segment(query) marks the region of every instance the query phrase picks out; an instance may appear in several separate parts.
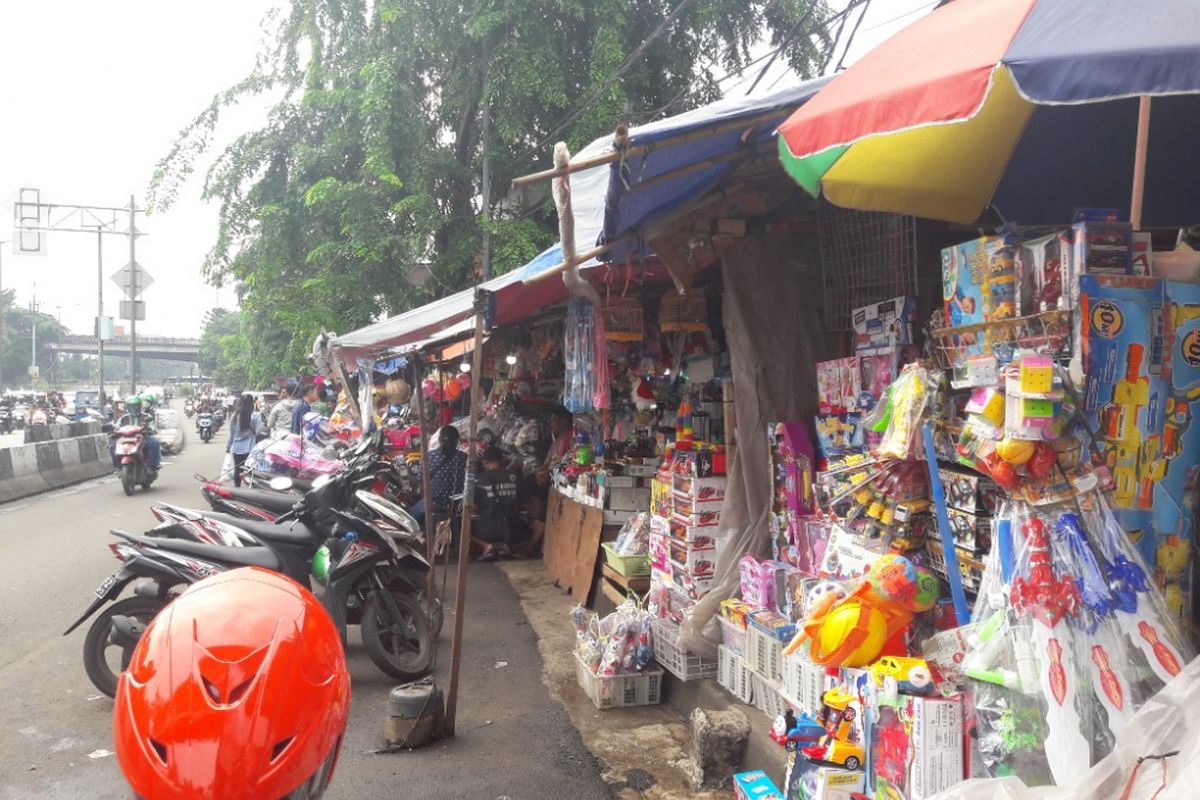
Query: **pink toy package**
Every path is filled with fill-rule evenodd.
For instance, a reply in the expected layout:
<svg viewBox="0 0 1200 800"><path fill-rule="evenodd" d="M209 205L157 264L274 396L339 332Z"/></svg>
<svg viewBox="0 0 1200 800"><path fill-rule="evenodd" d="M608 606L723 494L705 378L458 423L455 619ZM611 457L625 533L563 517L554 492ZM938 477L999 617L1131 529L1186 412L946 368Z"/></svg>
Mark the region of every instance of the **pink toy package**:
<svg viewBox="0 0 1200 800"><path fill-rule="evenodd" d="M767 564L772 564L777 562L762 562L756 555L748 554L739 561L740 578L742 597L744 601L752 606L762 608L769 608L773 606L774 596L774 571L765 568Z"/></svg>

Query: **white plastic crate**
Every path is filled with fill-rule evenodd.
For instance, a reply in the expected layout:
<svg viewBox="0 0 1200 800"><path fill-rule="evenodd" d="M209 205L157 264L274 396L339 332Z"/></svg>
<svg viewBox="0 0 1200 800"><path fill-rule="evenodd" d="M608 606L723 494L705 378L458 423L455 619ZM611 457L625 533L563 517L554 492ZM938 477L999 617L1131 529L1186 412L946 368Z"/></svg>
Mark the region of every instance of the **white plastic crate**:
<svg viewBox="0 0 1200 800"><path fill-rule="evenodd" d="M722 645L718 647L718 683L743 703L749 703L751 699L751 688L752 674L741 657L726 646Z"/></svg>
<svg viewBox="0 0 1200 800"><path fill-rule="evenodd" d="M687 681L716 676L718 667L717 663L690 653L678 641L680 632L678 627L671 622L663 619L655 619L653 626L655 657L660 666L682 681Z"/></svg>
<svg viewBox="0 0 1200 800"><path fill-rule="evenodd" d="M777 717L783 714L788 706L786 701L780 692L780 685L765 679L759 675L753 675L752 680L752 697L754 706L760 710L772 721Z"/></svg>
<svg viewBox="0 0 1200 800"><path fill-rule="evenodd" d="M838 683L838 678L829 676L826 668L811 661L805 648L801 648L795 652L783 657L783 693L789 700L797 705L797 710L816 715L822 707L824 692Z"/></svg>
<svg viewBox="0 0 1200 800"><path fill-rule="evenodd" d="M764 631L750 624L747 629L746 651L745 655L748 667L759 675L771 681L781 681L782 677L781 661L784 644Z"/></svg>
<svg viewBox="0 0 1200 800"><path fill-rule="evenodd" d="M635 673L607 676L598 676L591 671L578 654L576 654L578 683L597 708L603 710L613 708L652 705L661 703L661 689L663 673L662 669L650 669Z"/></svg>
<svg viewBox="0 0 1200 800"><path fill-rule="evenodd" d="M744 657L746 653L747 635L747 629L739 626L723 617L718 617L722 633L722 643L731 650L740 656Z"/></svg>

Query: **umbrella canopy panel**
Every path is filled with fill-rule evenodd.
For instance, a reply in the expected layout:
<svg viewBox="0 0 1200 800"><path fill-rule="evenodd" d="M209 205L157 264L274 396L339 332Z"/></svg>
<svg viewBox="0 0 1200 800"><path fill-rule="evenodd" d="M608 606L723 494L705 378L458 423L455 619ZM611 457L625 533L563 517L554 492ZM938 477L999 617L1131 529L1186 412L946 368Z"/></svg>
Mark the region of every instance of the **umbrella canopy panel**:
<svg viewBox="0 0 1200 800"><path fill-rule="evenodd" d="M780 127L779 152L788 173L807 190L845 207L913 214L961 223L973 222L990 202L1026 223L1068 222L1076 205L1128 208L1133 179L1136 104L1126 98L1156 96L1156 113L1148 155L1144 224L1170 226L1195 222L1196 196L1180 175L1200 157L1200 139L1179 133L1200 125L1200 29L1191 23L1197 12L1195 0L1163 0L1148 4L1117 0L955 0L902 31L840 75Z"/></svg>

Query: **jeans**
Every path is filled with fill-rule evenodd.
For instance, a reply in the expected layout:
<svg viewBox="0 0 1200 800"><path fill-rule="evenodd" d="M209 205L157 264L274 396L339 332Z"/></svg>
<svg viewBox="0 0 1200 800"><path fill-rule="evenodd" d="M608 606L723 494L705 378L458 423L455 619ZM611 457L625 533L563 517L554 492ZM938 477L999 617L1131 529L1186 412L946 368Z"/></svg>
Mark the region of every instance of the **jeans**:
<svg viewBox="0 0 1200 800"><path fill-rule="evenodd" d="M155 436L146 436L144 439L144 445L146 461L149 468L155 471L159 471L161 464L161 441ZM114 468L120 469L120 461L115 453L116 441L114 438L110 443L110 453Z"/></svg>

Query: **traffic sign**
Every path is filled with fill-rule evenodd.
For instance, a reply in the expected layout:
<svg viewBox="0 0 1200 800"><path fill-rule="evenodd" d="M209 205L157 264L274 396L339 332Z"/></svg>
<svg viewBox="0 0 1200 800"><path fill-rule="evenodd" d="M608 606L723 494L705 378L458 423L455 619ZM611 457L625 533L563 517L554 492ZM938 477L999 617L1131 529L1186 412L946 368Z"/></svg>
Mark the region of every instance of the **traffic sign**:
<svg viewBox="0 0 1200 800"><path fill-rule="evenodd" d="M153 279L146 270L135 263L130 263L123 267L112 276L112 280L120 287L127 297L136 301L137 297L133 296L133 288L136 276L137 296L153 283Z"/></svg>
<svg viewBox="0 0 1200 800"><path fill-rule="evenodd" d="M140 321L145 321L145 301L131 301L123 300L119 302L119 314L122 319Z"/></svg>

